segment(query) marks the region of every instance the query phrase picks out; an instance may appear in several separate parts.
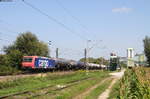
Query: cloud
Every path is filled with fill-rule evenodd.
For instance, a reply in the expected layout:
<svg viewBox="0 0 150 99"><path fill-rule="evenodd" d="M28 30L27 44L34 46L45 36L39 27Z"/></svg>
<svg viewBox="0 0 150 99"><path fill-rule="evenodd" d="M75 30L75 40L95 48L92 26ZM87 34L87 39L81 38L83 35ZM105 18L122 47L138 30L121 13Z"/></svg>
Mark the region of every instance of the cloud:
<svg viewBox="0 0 150 99"><path fill-rule="evenodd" d="M112 11L114 13L127 13L132 11L133 9L132 8L122 7L120 8L113 8Z"/></svg>

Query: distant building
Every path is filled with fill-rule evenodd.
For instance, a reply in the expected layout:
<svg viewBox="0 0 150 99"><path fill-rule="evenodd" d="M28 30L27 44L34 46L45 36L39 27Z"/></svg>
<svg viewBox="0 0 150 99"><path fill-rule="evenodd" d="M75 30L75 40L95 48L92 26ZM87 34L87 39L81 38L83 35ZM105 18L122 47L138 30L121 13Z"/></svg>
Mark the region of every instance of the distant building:
<svg viewBox="0 0 150 99"><path fill-rule="evenodd" d="M134 49L132 48L128 48L127 51L127 58L131 58L130 59L134 57Z"/></svg>
<svg viewBox="0 0 150 99"><path fill-rule="evenodd" d="M147 61L145 54L143 53L141 54L136 54L134 58L135 66L145 66L146 64L146 59Z"/></svg>
<svg viewBox="0 0 150 99"><path fill-rule="evenodd" d="M127 64L127 57L119 57L119 62L126 64Z"/></svg>
<svg viewBox="0 0 150 99"><path fill-rule="evenodd" d="M127 51L127 67L134 67L135 66L134 61L134 49L132 48L128 48Z"/></svg>
<svg viewBox="0 0 150 99"><path fill-rule="evenodd" d="M127 67L142 66L147 66L147 59L144 53L144 52L139 54L135 54L135 50L132 48L128 48L127 50L127 54L126 55L128 56L124 57L120 57L119 55L119 58L116 54L112 53L111 52L110 59L111 59L115 58L113 59L118 58L119 62L119 63L123 63L123 64L127 65Z"/></svg>
<svg viewBox="0 0 150 99"><path fill-rule="evenodd" d="M127 56L125 57L119 57L119 61L127 65L127 67L141 66L146 66L147 65L146 60L147 60L145 55L144 52L140 54L135 54L134 49L132 48L128 48L127 51Z"/></svg>

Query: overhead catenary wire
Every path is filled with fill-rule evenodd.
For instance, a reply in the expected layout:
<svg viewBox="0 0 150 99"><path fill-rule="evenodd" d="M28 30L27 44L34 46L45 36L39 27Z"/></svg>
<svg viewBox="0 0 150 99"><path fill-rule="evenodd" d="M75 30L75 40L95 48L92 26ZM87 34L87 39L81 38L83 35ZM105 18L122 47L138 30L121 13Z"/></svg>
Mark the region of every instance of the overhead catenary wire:
<svg viewBox="0 0 150 99"><path fill-rule="evenodd" d="M99 42L103 42L102 41L103 40L97 41L95 44L91 45L93 46L89 48L88 51L89 51L99 44Z"/></svg>
<svg viewBox="0 0 150 99"><path fill-rule="evenodd" d="M60 50L59 54L62 55L67 55L68 54L70 55L73 54L71 55L76 54L81 55L83 52L79 50L75 50L70 48L60 48Z"/></svg>
<svg viewBox="0 0 150 99"><path fill-rule="evenodd" d="M0 53L1 55L4 51L3 52L4 48L3 50L4 47L2 46L2 42L5 42L5 47L8 43L9 44L13 43L9 40L7 39L1 39L0 37L0 44L1 42L0 47Z"/></svg>
<svg viewBox="0 0 150 99"><path fill-rule="evenodd" d="M4 30L12 34L10 34L15 36L18 35L19 32L16 32L15 30L10 29L3 26L3 27L0 27L1 29ZM7 24L8 25L13 26L9 24L8 22L5 22L4 20L0 19L0 22ZM15 35L14 34L15 34Z"/></svg>
<svg viewBox="0 0 150 99"><path fill-rule="evenodd" d="M12 34L16 34L18 33L14 31L4 27L0 27L1 29L6 31L9 32L14 33Z"/></svg>
<svg viewBox="0 0 150 99"><path fill-rule="evenodd" d="M81 57L83 53L82 51L69 48L64 48L56 46L58 47L55 46L55 44L52 44L51 48L54 49L55 49L55 50L50 50L56 53L56 49L56 48L60 48L59 49L59 52L58 53L60 58L63 58L65 55L65 57L74 56L80 56ZM54 55L54 54L53 53L53 55Z"/></svg>
<svg viewBox="0 0 150 99"><path fill-rule="evenodd" d="M87 38L86 37L81 35L77 33L73 30L64 24L53 17L44 12L40 9L36 7L30 3L24 0L21 1L25 2L23 3L29 6L33 9L45 16L50 20L53 21L58 24L69 32L79 37L83 40L87 40Z"/></svg>
<svg viewBox="0 0 150 99"><path fill-rule="evenodd" d="M84 32L89 33L90 33L87 27L88 26L86 26L83 24L82 23L79 18L78 18L74 15L71 13L71 11L66 8L60 1L61 0L55 0L58 5L69 15L73 18L71 19L73 19L80 25Z"/></svg>
<svg viewBox="0 0 150 99"><path fill-rule="evenodd" d="M14 37L18 36L13 34L15 32L8 32L10 31L3 33L5 32L0 31L0 33L8 37Z"/></svg>
<svg viewBox="0 0 150 99"><path fill-rule="evenodd" d="M6 39L2 38L1 37L2 32L0 32L0 41L4 41L5 43L5 41L11 43L13 41L9 41L11 40L4 38Z"/></svg>
<svg viewBox="0 0 150 99"><path fill-rule="evenodd" d="M4 23L11 26L11 24L1 19L0 18L0 22L3 23Z"/></svg>
<svg viewBox="0 0 150 99"><path fill-rule="evenodd" d="M7 39L1 39L0 37L0 41L5 41L11 43L11 41Z"/></svg>
<svg viewBox="0 0 150 99"><path fill-rule="evenodd" d="M74 19L81 27L83 29L83 32L88 33L88 34L91 34L91 31L90 32L86 25L81 22L81 20L76 16L72 14L71 11L66 8L61 2L60 0L55 0L57 4L64 10L66 13L72 17L72 19ZM96 34L92 32L92 34L94 34L94 36L92 35L95 38L94 36L96 36Z"/></svg>
<svg viewBox="0 0 150 99"><path fill-rule="evenodd" d="M9 44L13 43L13 40L8 38L16 37L18 33L15 31L11 29L4 27L0 27L2 31L3 30L8 32L4 32L0 31L0 42L5 42L6 43L7 42ZM0 23L4 23L8 25L12 26L12 25L5 21L1 19L0 18Z"/></svg>

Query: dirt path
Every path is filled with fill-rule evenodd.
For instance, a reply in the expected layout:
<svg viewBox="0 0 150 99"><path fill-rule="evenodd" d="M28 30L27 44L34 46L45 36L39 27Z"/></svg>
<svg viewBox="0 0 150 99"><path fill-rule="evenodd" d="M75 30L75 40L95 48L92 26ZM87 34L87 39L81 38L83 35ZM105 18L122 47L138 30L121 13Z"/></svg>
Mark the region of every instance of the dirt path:
<svg viewBox="0 0 150 99"><path fill-rule="evenodd" d="M72 99L83 99L93 90L99 86L107 80L112 79L113 79L112 82L111 82L109 87L97 98L100 99L107 99L109 95L110 91L110 90L117 80L121 78L123 75L125 70L120 71L122 72L116 72L108 74L112 76L107 78L106 78L99 83L93 86L82 93Z"/></svg>
<svg viewBox="0 0 150 99"><path fill-rule="evenodd" d="M113 80L107 89L101 94L100 95L98 98L99 99L107 99L109 96L110 91L112 87L115 83L116 81L120 79L123 75L125 70L123 70L120 72L110 73L111 76L112 74Z"/></svg>
<svg viewBox="0 0 150 99"><path fill-rule="evenodd" d="M110 77L106 78L101 81L99 81L101 82L91 87L82 93L72 99L84 99L91 91L99 86L107 80L111 79L113 78Z"/></svg>

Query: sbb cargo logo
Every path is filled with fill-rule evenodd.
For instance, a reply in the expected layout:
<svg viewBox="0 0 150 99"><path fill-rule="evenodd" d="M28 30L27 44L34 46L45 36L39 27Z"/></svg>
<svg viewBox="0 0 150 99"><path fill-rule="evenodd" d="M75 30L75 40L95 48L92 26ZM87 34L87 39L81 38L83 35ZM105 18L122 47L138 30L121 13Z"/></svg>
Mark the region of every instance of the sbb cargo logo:
<svg viewBox="0 0 150 99"><path fill-rule="evenodd" d="M48 60L39 60L39 67L46 67L44 68L48 67Z"/></svg>

